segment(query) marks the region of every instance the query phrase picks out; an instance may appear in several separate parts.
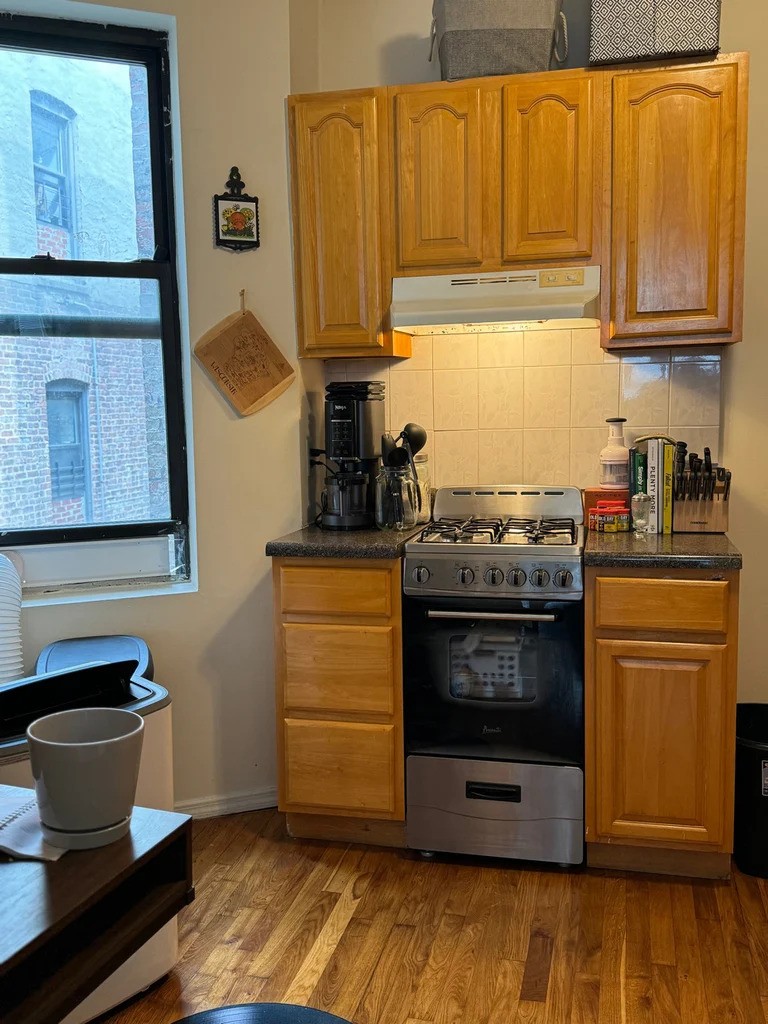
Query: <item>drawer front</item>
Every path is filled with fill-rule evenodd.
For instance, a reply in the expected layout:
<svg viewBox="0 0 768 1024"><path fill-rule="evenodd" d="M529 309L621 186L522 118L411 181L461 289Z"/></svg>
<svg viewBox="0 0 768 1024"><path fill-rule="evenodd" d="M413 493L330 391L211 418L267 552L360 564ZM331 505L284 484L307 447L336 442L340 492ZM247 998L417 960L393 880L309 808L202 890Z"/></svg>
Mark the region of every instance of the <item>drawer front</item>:
<svg viewBox="0 0 768 1024"><path fill-rule="evenodd" d="M284 624L283 629L285 664L285 685L284 698L286 708L392 714L394 710L394 632L391 626L347 626L304 624Z"/></svg>
<svg viewBox="0 0 768 1024"><path fill-rule="evenodd" d="M646 579L614 577L598 577L595 582L595 628L630 629L674 632L689 631L699 633L726 633L728 626L729 584L725 581Z"/></svg>
<svg viewBox="0 0 768 1024"><path fill-rule="evenodd" d="M281 606L284 613L331 615L374 616L390 617L392 613L391 572L390 568L374 567L282 566L281 571Z"/></svg>
<svg viewBox="0 0 768 1024"><path fill-rule="evenodd" d="M314 809L327 813L377 815L392 817L395 811L395 727L389 724L348 723L286 718L285 722L284 743L285 767L283 804L280 809L284 811Z"/></svg>

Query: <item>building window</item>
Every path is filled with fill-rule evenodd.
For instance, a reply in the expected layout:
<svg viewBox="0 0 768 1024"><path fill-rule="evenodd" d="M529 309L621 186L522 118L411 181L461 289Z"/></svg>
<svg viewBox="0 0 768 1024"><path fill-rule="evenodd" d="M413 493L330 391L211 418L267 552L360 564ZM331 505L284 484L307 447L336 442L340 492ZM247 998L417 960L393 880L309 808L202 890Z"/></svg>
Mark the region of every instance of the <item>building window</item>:
<svg viewBox="0 0 768 1024"><path fill-rule="evenodd" d="M162 555L149 559L154 576L184 578L189 571L187 458L178 299L169 111L172 119L167 36L156 31L0 15L0 148L4 173L0 177L0 466L0 532L5 549L69 543L141 541ZM105 572L102 543L98 579L124 578L124 571Z"/></svg>
<svg viewBox="0 0 768 1024"><path fill-rule="evenodd" d="M34 173L35 207L38 222L62 227L68 231L72 229L71 180L72 173L71 164L70 125L68 120L33 102L31 108L32 152Z"/></svg>
<svg viewBox="0 0 768 1024"><path fill-rule="evenodd" d="M52 501L69 501L86 499L89 495L87 480L89 473L87 395L85 387L69 381L54 381L46 387L46 401L49 461L51 478Z"/></svg>

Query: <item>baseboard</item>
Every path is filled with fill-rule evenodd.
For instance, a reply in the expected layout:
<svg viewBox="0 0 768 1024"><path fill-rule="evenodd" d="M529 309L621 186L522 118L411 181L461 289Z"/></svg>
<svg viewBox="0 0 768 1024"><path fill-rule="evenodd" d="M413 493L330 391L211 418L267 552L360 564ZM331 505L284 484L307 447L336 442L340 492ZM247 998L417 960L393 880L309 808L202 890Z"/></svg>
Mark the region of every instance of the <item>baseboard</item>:
<svg viewBox="0 0 768 1024"><path fill-rule="evenodd" d="M259 791L235 794L230 796L218 796L196 800L177 801L174 809L179 812L189 814L194 818L210 818L253 810L277 807L277 790L273 787Z"/></svg>

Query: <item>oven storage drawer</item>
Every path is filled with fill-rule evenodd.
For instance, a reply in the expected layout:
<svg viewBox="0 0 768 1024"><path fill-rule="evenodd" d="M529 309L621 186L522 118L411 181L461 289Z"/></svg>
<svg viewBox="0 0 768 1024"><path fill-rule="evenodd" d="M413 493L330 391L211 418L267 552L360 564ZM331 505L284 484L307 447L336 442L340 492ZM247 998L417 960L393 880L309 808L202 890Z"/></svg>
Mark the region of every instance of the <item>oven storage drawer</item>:
<svg viewBox="0 0 768 1024"><path fill-rule="evenodd" d="M407 758L406 821L406 846L415 849L512 858L568 864L582 864L584 849L584 790L582 769L574 766L478 760L412 755Z"/></svg>
<svg viewBox="0 0 768 1024"><path fill-rule="evenodd" d="M672 632L686 631L723 634L727 629L729 610L730 587L728 581L649 579L597 576L595 583L595 628L632 629Z"/></svg>

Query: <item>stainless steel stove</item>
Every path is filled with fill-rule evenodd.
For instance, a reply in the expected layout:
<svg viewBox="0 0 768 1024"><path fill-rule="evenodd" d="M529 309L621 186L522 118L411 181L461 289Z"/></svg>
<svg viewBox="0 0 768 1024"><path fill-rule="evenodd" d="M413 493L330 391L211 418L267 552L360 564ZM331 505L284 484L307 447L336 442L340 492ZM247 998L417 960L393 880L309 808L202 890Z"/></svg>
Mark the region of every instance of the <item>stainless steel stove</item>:
<svg viewBox="0 0 768 1024"><path fill-rule="evenodd" d="M419 535L405 545L404 592L409 595L446 596L460 594L497 598L579 600L583 597L582 558L584 543L584 519L581 492L575 487L537 487L503 485L466 488L441 488L436 493L432 520Z"/></svg>

